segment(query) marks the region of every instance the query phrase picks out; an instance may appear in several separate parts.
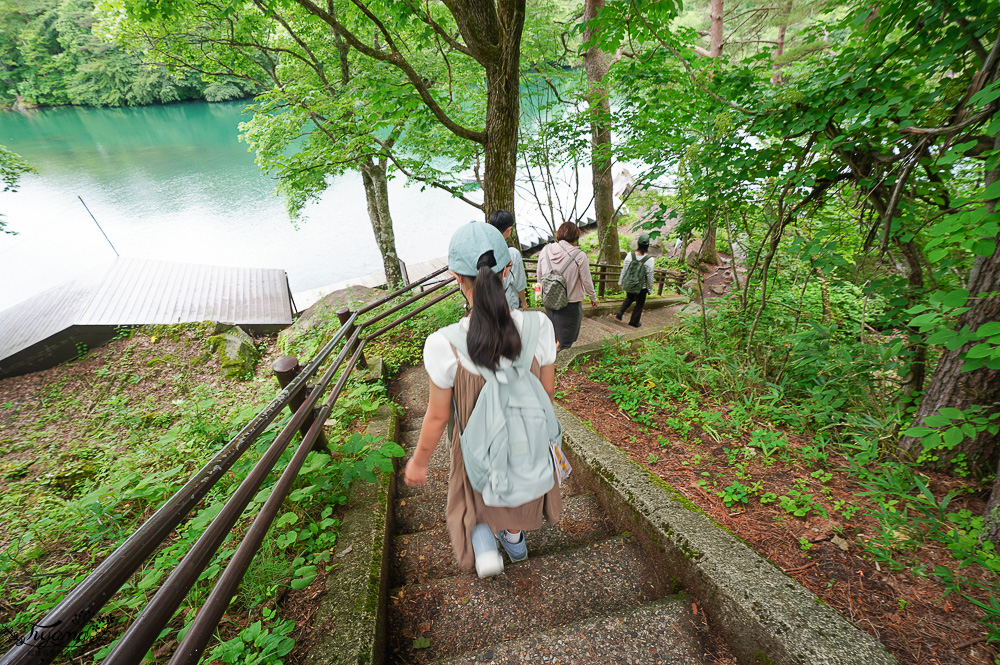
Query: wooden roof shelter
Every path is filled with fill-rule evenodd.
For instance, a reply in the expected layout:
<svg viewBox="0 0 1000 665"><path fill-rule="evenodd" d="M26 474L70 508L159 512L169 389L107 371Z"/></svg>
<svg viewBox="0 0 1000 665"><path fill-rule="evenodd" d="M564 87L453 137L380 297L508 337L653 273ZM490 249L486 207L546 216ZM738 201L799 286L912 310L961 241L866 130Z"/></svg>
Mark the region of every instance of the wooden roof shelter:
<svg viewBox="0 0 1000 665"><path fill-rule="evenodd" d="M275 332L291 324L293 313L290 291L285 270L211 266L119 257L102 273L58 286L0 312L0 379L48 368L78 356L83 344L89 349L105 343L117 335L119 327L151 324L170 324L209 321L238 325L259 335Z"/></svg>

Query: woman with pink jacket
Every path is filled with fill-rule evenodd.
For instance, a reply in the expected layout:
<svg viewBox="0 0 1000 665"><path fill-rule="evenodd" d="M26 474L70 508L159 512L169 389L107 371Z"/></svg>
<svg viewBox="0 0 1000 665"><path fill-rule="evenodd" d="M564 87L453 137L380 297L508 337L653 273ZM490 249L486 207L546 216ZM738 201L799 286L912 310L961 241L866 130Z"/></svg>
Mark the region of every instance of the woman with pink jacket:
<svg viewBox="0 0 1000 665"><path fill-rule="evenodd" d="M589 298L594 308L597 304L597 298L590 270L589 259L584 251L576 246L581 233L579 227L571 222L565 222L559 228L556 235L556 242L545 246L539 256L536 275L539 283L548 272L561 273L566 281L569 303L565 308L558 310L545 309L546 313L554 325L558 346L563 349L570 348L579 336L582 319L582 303L585 293Z"/></svg>

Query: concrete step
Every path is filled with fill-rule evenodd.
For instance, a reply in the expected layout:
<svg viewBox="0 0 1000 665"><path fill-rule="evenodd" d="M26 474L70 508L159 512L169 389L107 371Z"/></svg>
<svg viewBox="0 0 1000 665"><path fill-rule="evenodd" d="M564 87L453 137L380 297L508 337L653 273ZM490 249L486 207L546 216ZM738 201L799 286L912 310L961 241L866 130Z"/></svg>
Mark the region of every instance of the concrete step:
<svg viewBox="0 0 1000 665"><path fill-rule="evenodd" d="M503 573L493 578L480 579L473 573L467 573L420 585L407 585L391 591L389 601L389 662L425 663L478 650L506 641L587 619L630 609L664 595L640 548L628 539L620 536L575 549L527 559L524 563L508 564ZM429 646L414 642L417 638L429 639Z"/></svg>
<svg viewBox="0 0 1000 665"><path fill-rule="evenodd" d="M614 533L594 495L583 494L564 498L563 512L559 523L555 525L545 524L540 530L527 533L529 552L531 556L540 556L610 538ZM453 556L450 539L446 527L442 526L431 530L397 536L394 542L391 565L394 586L443 578L461 573Z"/></svg>
<svg viewBox="0 0 1000 665"><path fill-rule="evenodd" d="M434 451L428 464L428 484L423 486L411 487L403 482L404 465L401 465L398 473L397 496L402 499L429 494L440 494L445 497L450 465L450 450L446 440L446 433L439 442ZM404 431L401 444L406 452L408 460L415 449L419 436L419 426L416 430Z"/></svg>
<svg viewBox="0 0 1000 665"><path fill-rule="evenodd" d="M705 655L696 631L696 619L692 612L689 599L683 595L663 598L624 612L589 619L497 645L476 652L438 661L438 665L524 665L540 663L563 663L577 665L639 664L644 665L705 665L712 661Z"/></svg>
<svg viewBox="0 0 1000 665"><path fill-rule="evenodd" d="M394 515L397 535L404 535L427 531L439 528L444 528L445 524L447 485L447 478L435 484L436 491L398 499L394 508Z"/></svg>
<svg viewBox="0 0 1000 665"><path fill-rule="evenodd" d="M429 466L428 484L420 487L410 488L402 481L402 468L397 483L398 499L395 506L396 535L411 534L436 528L444 525L447 498L449 465ZM573 475L560 487L563 499L580 494L583 490Z"/></svg>

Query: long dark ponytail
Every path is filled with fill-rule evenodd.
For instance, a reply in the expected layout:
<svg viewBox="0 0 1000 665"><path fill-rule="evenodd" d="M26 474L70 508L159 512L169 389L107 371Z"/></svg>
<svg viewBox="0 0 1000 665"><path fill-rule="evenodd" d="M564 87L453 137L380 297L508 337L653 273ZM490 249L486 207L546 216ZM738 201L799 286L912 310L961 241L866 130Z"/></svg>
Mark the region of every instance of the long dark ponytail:
<svg viewBox="0 0 1000 665"><path fill-rule="evenodd" d="M521 339L511 315L500 276L491 269L497 264L492 250L481 255L477 263L478 273L474 278L473 291L473 301L467 338L467 344L470 357L475 364L495 370L499 367L500 357L516 360L521 350Z"/></svg>

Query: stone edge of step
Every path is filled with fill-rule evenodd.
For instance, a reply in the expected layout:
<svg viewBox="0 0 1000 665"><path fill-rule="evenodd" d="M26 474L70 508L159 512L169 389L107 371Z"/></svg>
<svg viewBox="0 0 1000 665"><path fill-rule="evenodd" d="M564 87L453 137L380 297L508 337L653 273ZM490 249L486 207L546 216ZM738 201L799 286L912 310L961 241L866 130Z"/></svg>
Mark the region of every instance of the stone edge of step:
<svg viewBox="0 0 1000 665"><path fill-rule="evenodd" d="M313 632L320 636L311 646L303 661L307 665L324 665L384 662L387 637L386 601L389 582L389 564L388 547L392 532L392 517L391 508L395 491L395 473L378 473L378 483L356 483L352 486L348 509L342 520L335 551L337 565L330 567L319 606L309 621ZM392 406L381 406L365 430L368 435L398 442L400 435L398 414Z"/></svg>

